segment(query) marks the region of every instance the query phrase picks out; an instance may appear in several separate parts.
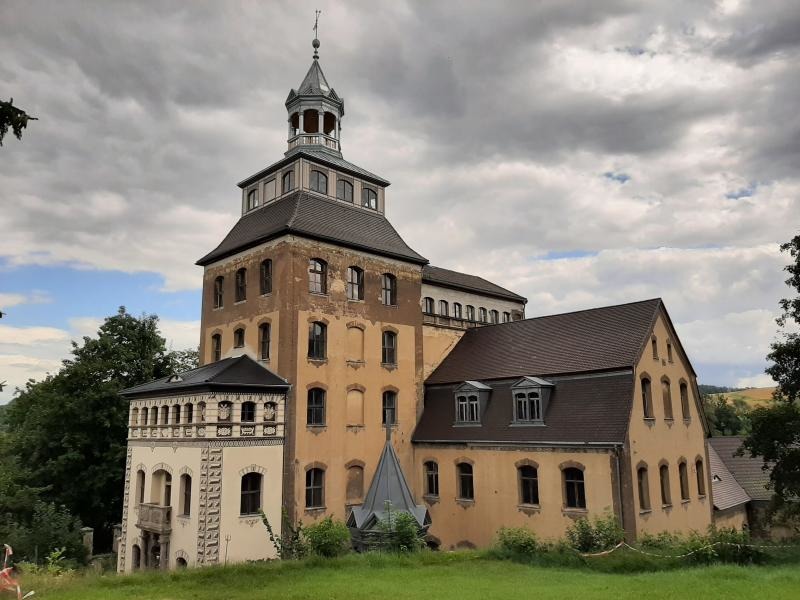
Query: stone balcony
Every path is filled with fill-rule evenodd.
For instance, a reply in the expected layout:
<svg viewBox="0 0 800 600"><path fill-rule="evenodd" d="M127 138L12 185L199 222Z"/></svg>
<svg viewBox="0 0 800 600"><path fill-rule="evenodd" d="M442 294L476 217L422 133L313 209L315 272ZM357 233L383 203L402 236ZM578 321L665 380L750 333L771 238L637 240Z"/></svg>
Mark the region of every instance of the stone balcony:
<svg viewBox="0 0 800 600"><path fill-rule="evenodd" d="M466 319L439 315L427 313L423 313L423 324L454 329L467 329L489 325L489 323L484 323L475 321L471 321Z"/></svg>
<svg viewBox="0 0 800 600"><path fill-rule="evenodd" d="M339 141L335 138L326 134L312 133L313 134L303 133L293 137L288 141L290 150L298 146L311 145L321 145L334 150L340 150L339 145Z"/></svg>
<svg viewBox="0 0 800 600"><path fill-rule="evenodd" d="M138 506L138 514L137 527L142 530L162 535L169 534L171 530L171 507L148 503L143 503Z"/></svg>
<svg viewBox="0 0 800 600"><path fill-rule="evenodd" d="M201 439L216 438L246 437L257 438L282 438L284 434L284 422L240 422L218 421L193 424L136 425L129 428L129 439L190 439L197 438Z"/></svg>

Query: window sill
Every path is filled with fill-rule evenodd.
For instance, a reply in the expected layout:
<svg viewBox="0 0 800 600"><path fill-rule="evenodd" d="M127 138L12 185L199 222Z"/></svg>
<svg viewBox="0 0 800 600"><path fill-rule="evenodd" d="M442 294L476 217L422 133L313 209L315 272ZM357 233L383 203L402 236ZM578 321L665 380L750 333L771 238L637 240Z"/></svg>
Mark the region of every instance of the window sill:
<svg viewBox="0 0 800 600"><path fill-rule="evenodd" d="M309 294L313 296L323 297L326 298L330 298L330 295L326 292L319 292L309 291Z"/></svg>
<svg viewBox="0 0 800 600"><path fill-rule="evenodd" d="M686 505L690 503L691 501L692 500L688 498L686 499L682 499L681 502L682 505Z"/></svg>
<svg viewBox="0 0 800 600"><path fill-rule="evenodd" d="M683 419L683 423L688 426L689 425L690 425L692 421L691 417L684 417Z"/></svg>
<svg viewBox="0 0 800 600"><path fill-rule="evenodd" d="M585 517L588 513L588 509L584 508L562 507L562 514L569 517L574 518L578 518Z"/></svg>
<svg viewBox="0 0 800 600"><path fill-rule="evenodd" d="M320 358L315 358L307 357L307 361L309 364L313 364L317 366L321 366L327 364L329 359L325 358L319 359Z"/></svg>
<svg viewBox="0 0 800 600"><path fill-rule="evenodd" d="M326 506L321 506L319 507L307 507L303 510L305 514L311 516L316 516L326 511Z"/></svg>
<svg viewBox="0 0 800 600"><path fill-rule="evenodd" d="M266 358L259 358L258 361L260 363L264 363L269 364L270 362L270 358L268 357Z"/></svg>
<svg viewBox="0 0 800 600"><path fill-rule="evenodd" d="M346 363L349 366L355 368L359 368L365 365L365 361L361 360L347 360Z"/></svg>
<svg viewBox="0 0 800 600"><path fill-rule="evenodd" d="M233 346L234 349L242 349L246 346L241 345L239 346Z"/></svg>
<svg viewBox="0 0 800 600"><path fill-rule="evenodd" d="M260 519L261 514L258 512L255 513L249 513L241 514L239 515L239 519L247 519L258 518Z"/></svg>
<svg viewBox="0 0 800 600"><path fill-rule="evenodd" d="M347 431L358 432L365 429L365 426L362 424L350 424L345 426Z"/></svg>
<svg viewBox="0 0 800 600"><path fill-rule="evenodd" d="M381 363L381 367L385 369L390 371L397 370L398 366L397 363Z"/></svg>
<svg viewBox="0 0 800 600"><path fill-rule="evenodd" d="M433 495L427 494L429 495L423 495L423 500L427 503L431 505L438 503L440 501L440 497L437 495Z"/></svg>
<svg viewBox="0 0 800 600"><path fill-rule="evenodd" d="M698 495L698 499L702 501L704 501L706 499L706 495L704 494L700 495Z"/></svg>
<svg viewBox="0 0 800 600"><path fill-rule="evenodd" d="M673 507L674 506L670 503L666 504L662 504L662 510L666 511L670 511Z"/></svg>
<svg viewBox="0 0 800 600"><path fill-rule="evenodd" d="M509 424L510 427L544 427L547 425L542 421L514 421Z"/></svg>
<svg viewBox="0 0 800 600"><path fill-rule="evenodd" d="M220 306L217 306L212 308L212 311L220 311L224 309L224 305Z"/></svg>
<svg viewBox="0 0 800 600"><path fill-rule="evenodd" d="M639 515L642 516L648 515L652 513L652 509L642 509L640 510L639 511Z"/></svg>
<svg viewBox="0 0 800 600"><path fill-rule="evenodd" d="M311 432L317 434L324 432L327 429L327 425L306 425L306 429Z"/></svg>
<svg viewBox="0 0 800 600"><path fill-rule="evenodd" d="M529 516L531 515L540 513L541 509L540 505L536 504L518 504L518 510L523 513Z"/></svg>
<svg viewBox="0 0 800 600"><path fill-rule="evenodd" d="M454 424L453 422L453 427L480 427L482 423L478 422L455 422Z"/></svg>
<svg viewBox="0 0 800 600"><path fill-rule="evenodd" d="M461 506L463 508L468 508L474 506L475 502L475 500L473 499L457 498L455 500L457 504Z"/></svg>
<svg viewBox="0 0 800 600"><path fill-rule="evenodd" d="M263 298L270 297L272 294L271 290L270 292L266 292L259 295L259 297Z"/></svg>
<svg viewBox="0 0 800 600"><path fill-rule="evenodd" d="M357 303L361 303L363 304L365 302L364 299L360 299L348 298L347 299L348 302Z"/></svg>
<svg viewBox="0 0 800 600"><path fill-rule="evenodd" d="M242 300L236 301L234 303L234 306L240 305L246 303L246 299Z"/></svg>

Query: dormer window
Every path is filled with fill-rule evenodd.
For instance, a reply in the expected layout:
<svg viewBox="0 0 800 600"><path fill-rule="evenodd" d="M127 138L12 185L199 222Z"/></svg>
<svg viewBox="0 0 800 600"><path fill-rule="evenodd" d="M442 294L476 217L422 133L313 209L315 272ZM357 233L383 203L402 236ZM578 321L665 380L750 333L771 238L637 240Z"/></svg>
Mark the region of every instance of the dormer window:
<svg viewBox="0 0 800 600"><path fill-rule="evenodd" d="M480 425L482 415L488 402L491 387L476 381L466 381L456 388L455 393L455 425Z"/></svg>
<svg viewBox="0 0 800 600"><path fill-rule="evenodd" d="M337 179L337 199L341 200L346 202L353 203L353 186L350 182L341 179Z"/></svg>
<svg viewBox="0 0 800 600"><path fill-rule="evenodd" d="M282 178L282 193L284 194L289 192L294 189L294 171L292 170L285 173Z"/></svg>
<svg viewBox="0 0 800 600"><path fill-rule="evenodd" d="M310 189L323 194L327 194L327 190L328 180L326 175L319 171L315 170L310 173Z"/></svg>
<svg viewBox="0 0 800 600"><path fill-rule="evenodd" d="M247 201L246 205L247 211L254 210L257 206L257 192L254 188L247 193Z"/></svg>
<svg viewBox="0 0 800 600"><path fill-rule="evenodd" d="M364 187L362 190L362 206L373 210L377 210L377 195L376 191L369 188Z"/></svg>
<svg viewBox="0 0 800 600"><path fill-rule="evenodd" d="M511 386L513 401L513 423L518 424L528 424L543 425L547 406L554 383L535 377L524 377Z"/></svg>
<svg viewBox="0 0 800 600"><path fill-rule="evenodd" d="M479 423L479 403L477 395L469 395L463 394L457 396L457 421L463 423Z"/></svg>

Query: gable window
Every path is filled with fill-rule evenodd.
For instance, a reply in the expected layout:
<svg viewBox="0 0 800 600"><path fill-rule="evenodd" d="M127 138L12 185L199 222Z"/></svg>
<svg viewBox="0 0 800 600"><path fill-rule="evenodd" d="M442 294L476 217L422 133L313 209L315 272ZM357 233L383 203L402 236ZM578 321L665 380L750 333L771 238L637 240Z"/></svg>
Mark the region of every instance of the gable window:
<svg viewBox="0 0 800 600"><path fill-rule="evenodd" d="M664 412L664 416L665 420L673 421L673 414L671 394L671 387L669 379L665 378L662 381L662 395Z"/></svg>
<svg viewBox="0 0 800 600"><path fill-rule="evenodd" d="M697 483L698 495L702 497L706 495L705 486L705 478L702 459L698 458L695 463Z"/></svg>
<svg viewBox="0 0 800 600"><path fill-rule="evenodd" d="M582 470L573 467L563 469L563 475L565 495L565 504L566 508L581 509L586 509L586 500L584 480L584 474Z"/></svg>
<svg viewBox="0 0 800 600"><path fill-rule="evenodd" d="M654 419L652 400L651 385L650 379L646 377L642 377L641 382L641 388L643 411L645 419Z"/></svg>
<svg viewBox="0 0 800 600"><path fill-rule="evenodd" d="M651 340L651 346L653 359L658 359L658 351L657 340L655 336L653 336Z"/></svg>
<svg viewBox="0 0 800 600"><path fill-rule="evenodd" d="M463 312L462 305L459 303L454 303L453 306L453 317L457 319L462 319L463 317Z"/></svg>
<svg viewBox="0 0 800 600"><path fill-rule="evenodd" d="M680 394L682 413L683 419L687 420L691 418L689 400L688 387L685 382L680 382Z"/></svg>
<svg viewBox="0 0 800 600"><path fill-rule="evenodd" d="M351 203L353 203L353 185L349 182L338 178L337 183L337 199Z"/></svg>
<svg viewBox="0 0 800 600"><path fill-rule="evenodd" d="M515 394L516 404L516 421L539 421L542 419L541 410L541 398L539 392L518 392Z"/></svg>
<svg viewBox="0 0 800 600"><path fill-rule="evenodd" d="M251 472L244 475L241 480L241 490L240 515L249 515L258 514L261 508L261 502L262 476L260 473Z"/></svg>
<svg viewBox="0 0 800 600"><path fill-rule="evenodd" d="M384 331L382 335L382 364L387 365L397 365L397 334L391 331Z"/></svg>
<svg viewBox="0 0 800 600"><path fill-rule="evenodd" d="M252 189L247 194L247 201L246 205L247 211L252 210L257 207L256 189Z"/></svg>
<svg viewBox="0 0 800 600"><path fill-rule="evenodd" d="M270 294L272 291L272 259L266 259L261 262L260 267L260 275L259 279L260 283L260 295Z"/></svg>
<svg viewBox="0 0 800 600"><path fill-rule="evenodd" d="M449 316L449 307L448 302L444 300L440 300L439 303L439 315L444 316Z"/></svg>
<svg viewBox="0 0 800 600"><path fill-rule="evenodd" d="M312 293L323 294L327 294L327 263L320 259L314 258L309 260L309 291Z"/></svg>
<svg viewBox="0 0 800 600"><path fill-rule="evenodd" d="M518 473L520 489L520 503L526 505L539 505L538 472L536 467L529 465L525 465L518 468Z"/></svg>
<svg viewBox="0 0 800 600"><path fill-rule="evenodd" d="M382 277L382 304L389 306L397 306L397 281L395 276L386 272Z"/></svg>
<svg viewBox="0 0 800 600"><path fill-rule="evenodd" d="M224 305L224 277L218 275L214 282L214 308L222 308Z"/></svg>
<svg viewBox="0 0 800 600"><path fill-rule="evenodd" d="M323 173L314 169L310 174L310 189L323 194L327 194L327 188L328 180L327 176Z"/></svg>
<svg viewBox="0 0 800 600"><path fill-rule="evenodd" d="M319 322L314 322L310 324L309 329L308 358L316 360L324 360L326 357L326 324Z"/></svg>
<svg viewBox="0 0 800 600"><path fill-rule="evenodd" d="M505 323L510 322L511 320L511 316L510 312L503 312L502 318L502 322Z"/></svg>
<svg viewBox="0 0 800 600"><path fill-rule="evenodd" d="M474 500L473 473L473 466L468 463L462 462L457 464L458 486L458 498L462 500Z"/></svg>
<svg viewBox="0 0 800 600"><path fill-rule="evenodd" d="M382 397L382 425L387 426L392 426L396 424L397 402L397 394L393 391L384 391Z"/></svg>
<svg viewBox="0 0 800 600"><path fill-rule="evenodd" d="M669 363L673 363L673 350L671 342L667 341L667 359Z"/></svg>
<svg viewBox="0 0 800 600"><path fill-rule="evenodd" d="M487 322L487 309L483 307L479 307L479 320L482 324Z"/></svg>
<svg viewBox="0 0 800 600"><path fill-rule="evenodd" d="M686 462L682 460L678 465L679 471L679 479L681 498L682 501L688 501L690 498L689 490L688 471L687 467Z"/></svg>
<svg viewBox="0 0 800 600"><path fill-rule="evenodd" d="M312 468L306 471L305 504L306 508L320 508L324 507L324 482L325 470L318 468Z"/></svg>
<svg viewBox="0 0 800 600"><path fill-rule="evenodd" d="M438 463L434 461L428 461L424 463L425 487L425 495L430 496L439 496L439 484Z"/></svg>
<svg viewBox="0 0 800 600"><path fill-rule="evenodd" d="M364 273L362 269L358 267L352 266L347 268L347 297L351 300L364 300Z"/></svg>
<svg viewBox="0 0 800 600"><path fill-rule="evenodd" d="M221 334L214 334L212 337L212 361L216 362L221 359Z"/></svg>
<svg viewBox="0 0 800 600"><path fill-rule="evenodd" d="M649 492L648 471L646 466L640 466L637 470L637 479L639 499L639 506L641 511L647 511L651 509Z"/></svg>
<svg viewBox="0 0 800 600"><path fill-rule="evenodd" d="M244 347L245 343L245 331L243 328L239 328L234 331L234 347L239 348Z"/></svg>
<svg viewBox="0 0 800 600"><path fill-rule="evenodd" d="M466 308L466 319L469 321L475 321L475 307L471 305L467 305Z"/></svg>
<svg viewBox="0 0 800 600"><path fill-rule="evenodd" d="M479 423L479 401L477 395L457 395L457 421L463 423Z"/></svg>
<svg viewBox="0 0 800 600"><path fill-rule="evenodd" d="M235 301L240 302L246 300L246 287L247 279L246 277L247 271L244 267L236 271L235 282Z"/></svg>
<svg viewBox="0 0 800 600"><path fill-rule="evenodd" d="M270 348L271 326L269 323L264 323L259 326L259 358L262 360L268 360L270 357Z"/></svg>
<svg viewBox="0 0 800 600"><path fill-rule="evenodd" d="M362 206L373 210L377 210L377 194L375 190L368 188L364 187L362 190Z"/></svg>
<svg viewBox="0 0 800 600"><path fill-rule="evenodd" d="M182 516L190 516L191 512L191 493L192 479L190 475L186 474L182 474L180 478L181 498L181 504L180 508Z"/></svg>
<svg viewBox="0 0 800 600"><path fill-rule="evenodd" d="M490 323L495 324L499 323L499 314L497 310L491 310L490 313Z"/></svg>
<svg viewBox="0 0 800 600"><path fill-rule="evenodd" d="M256 404L250 401L242 402L241 409L241 422L255 422L256 414Z"/></svg>
<svg viewBox="0 0 800 600"><path fill-rule="evenodd" d="M293 190L295 186L294 179L294 171L292 170L284 174L282 178L282 193L284 194L289 192Z"/></svg>
<svg viewBox="0 0 800 600"><path fill-rule="evenodd" d="M434 314L434 302L433 298L425 297L424 300L423 312L427 314Z"/></svg>
<svg viewBox="0 0 800 600"><path fill-rule="evenodd" d="M524 377L511 386L511 390L513 401L513 419L515 423L532 423L543 424L545 413L554 385L546 380L533 377Z"/></svg>
<svg viewBox="0 0 800 600"><path fill-rule="evenodd" d="M659 474L662 506L671 506L671 497L668 465L662 464L659 468Z"/></svg>
<svg viewBox="0 0 800 600"><path fill-rule="evenodd" d="M325 398L326 394L324 390L319 388L313 388L308 391L307 398L307 425L312 426L325 426Z"/></svg>

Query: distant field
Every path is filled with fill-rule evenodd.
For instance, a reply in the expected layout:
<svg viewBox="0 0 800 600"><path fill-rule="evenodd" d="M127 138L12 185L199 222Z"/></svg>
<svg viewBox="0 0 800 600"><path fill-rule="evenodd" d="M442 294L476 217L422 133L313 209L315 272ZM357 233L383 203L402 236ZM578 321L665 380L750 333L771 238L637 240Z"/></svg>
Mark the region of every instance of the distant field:
<svg viewBox="0 0 800 600"><path fill-rule="evenodd" d="M715 394L712 396L718 396L723 395L732 400L740 399L745 401L752 409L763 405L771 400L775 387L765 387L763 388L753 388L737 391L728 392L721 394Z"/></svg>

